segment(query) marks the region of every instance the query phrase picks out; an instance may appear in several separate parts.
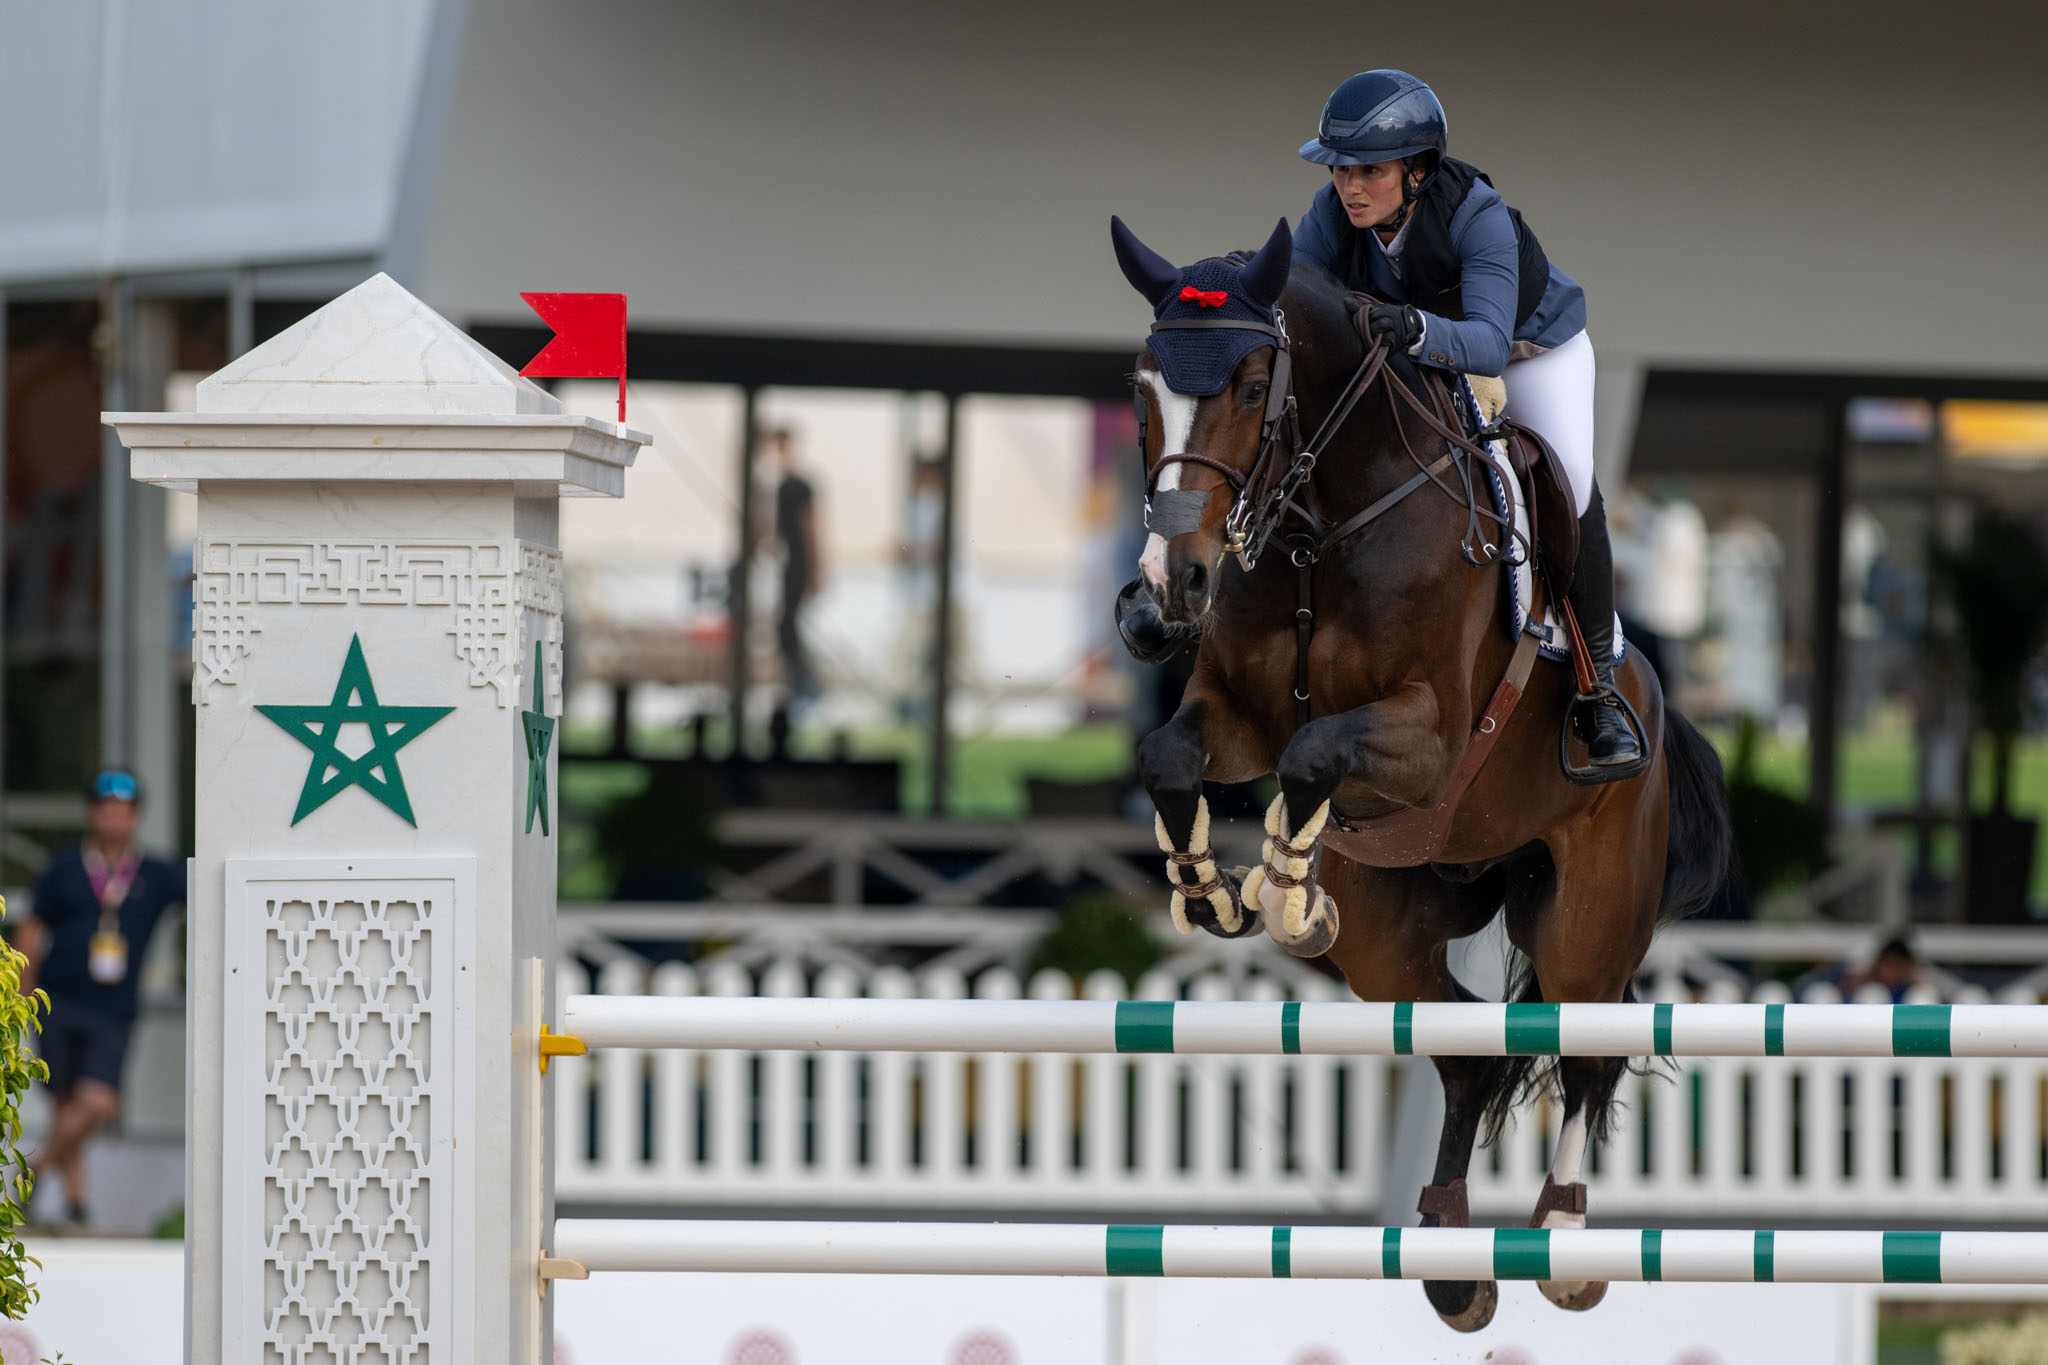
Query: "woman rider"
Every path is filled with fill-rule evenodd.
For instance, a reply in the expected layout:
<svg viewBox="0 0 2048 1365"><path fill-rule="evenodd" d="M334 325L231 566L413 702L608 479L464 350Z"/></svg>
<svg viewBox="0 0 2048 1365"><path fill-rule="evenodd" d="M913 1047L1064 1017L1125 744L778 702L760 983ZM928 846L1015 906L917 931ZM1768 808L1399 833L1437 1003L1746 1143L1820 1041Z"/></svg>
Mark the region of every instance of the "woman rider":
<svg viewBox="0 0 2048 1365"><path fill-rule="evenodd" d="M1349 78L1332 93L1323 110L1318 136L1300 148L1302 158L1331 168L1331 181L1317 192L1294 234L1294 253L1332 272L1346 287L1374 298L1354 318L1367 340L1382 339L1423 365L1504 379L1508 414L1545 437L1560 458L1580 520L1579 556L1569 599L1595 663L1597 703L1576 708L1592 764L1604 767L1634 764L1641 756L1640 745L1613 702L1613 623L1611 551L1593 460L1594 354L1586 333L1584 291L1546 259L1533 235L1476 168L1446 156L1446 121L1440 102L1426 84L1402 70L1373 70ZM1144 659L1170 644L1147 600L1119 622L1132 652Z"/></svg>

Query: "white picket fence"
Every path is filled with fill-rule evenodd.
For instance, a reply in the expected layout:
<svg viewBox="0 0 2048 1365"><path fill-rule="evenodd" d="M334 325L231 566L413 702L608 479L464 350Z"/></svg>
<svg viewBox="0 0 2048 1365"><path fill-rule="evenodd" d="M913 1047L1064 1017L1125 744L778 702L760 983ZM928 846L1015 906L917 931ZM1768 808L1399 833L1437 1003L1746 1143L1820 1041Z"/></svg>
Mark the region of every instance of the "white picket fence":
<svg viewBox="0 0 2048 1365"><path fill-rule="evenodd" d="M1359 1217L1382 1207L1404 1069L1427 1061L1378 1057L654 1052L619 1049L557 1060L557 1201L570 1205L893 1210L1046 1210ZM1597 1153L1587 1184L1600 1221L1686 1218L1740 1224L1816 1220L1837 1224L2048 1222L2048 1063L2039 1060L1712 1058L1627 1078L1616 1132ZM811 975L789 958L754 972L735 960L713 960L704 971L615 960L598 972L597 994L938 997L1070 999L1070 979L1052 972L1025 983L1004 966L977 974L828 965ZM1469 1184L1475 1214L1509 1220L1526 1215L1541 1185L1557 1117L1541 1105L1494 1150L1477 1154ZM1160 971L1138 983L1137 999L1346 999L1341 987L1318 978L1249 976L1238 990L1219 972L1183 979ZM1088 999L1124 999L1123 981L1105 972L1087 982ZM592 990L586 972L570 965L559 984L564 996ZM1739 988L1720 982L1706 998L1739 1001ZM1763 987L1753 1000L1789 1001L1784 988ZM1669 977L1650 996L1683 999Z"/></svg>

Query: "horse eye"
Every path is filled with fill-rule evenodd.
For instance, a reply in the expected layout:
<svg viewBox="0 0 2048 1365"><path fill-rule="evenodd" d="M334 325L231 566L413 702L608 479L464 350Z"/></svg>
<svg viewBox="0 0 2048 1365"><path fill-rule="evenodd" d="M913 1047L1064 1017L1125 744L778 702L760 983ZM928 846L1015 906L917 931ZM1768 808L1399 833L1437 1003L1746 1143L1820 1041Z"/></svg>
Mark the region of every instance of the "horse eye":
<svg viewBox="0 0 2048 1365"><path fill-rule="evenodd" d="M1245 391L1244 400L1247 405L1253 404L1263 401L1268 391L1268 384L1264 382L1256 382L1247 386Z"/></svg>

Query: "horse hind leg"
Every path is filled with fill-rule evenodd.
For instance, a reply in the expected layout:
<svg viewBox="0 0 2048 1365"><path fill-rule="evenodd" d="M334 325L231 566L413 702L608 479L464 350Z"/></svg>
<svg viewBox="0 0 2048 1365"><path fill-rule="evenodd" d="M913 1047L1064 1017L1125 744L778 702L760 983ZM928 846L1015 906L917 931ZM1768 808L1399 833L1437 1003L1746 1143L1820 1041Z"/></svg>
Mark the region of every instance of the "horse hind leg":
<svg viewBox="0 0 2048 1365"><path fill-rule="evenodd" d="M1498 1059L1471 1057L1439 1057L1434 1059L1444 1089L1445 1113L1432 1184L1424 1189L1418 1205L1424 1227L1469 1227L1466 1179L1479 1127L1497 1083ZM1496 1281L1425 1281L1424 1290L1431 1304L1446 1324L1466 1334L1483 1330L1491 1321L1499 1304Z"/></svg>
<svg viewBox="0 0 2048 1365"><path fill-rule="evenodd" d="M1559 1137L1530 1226L1548 1229L1586 1227L1587 1198L1582 1176L1586 1152L1625 1069L1625 1058L1568 1058L1559 1062L1564 1114ZM1585 1311L1603 1301L1609 1285L1607 1281L1539 1281L1539 1289L1553 1304L1571 1311Z"/></svg>

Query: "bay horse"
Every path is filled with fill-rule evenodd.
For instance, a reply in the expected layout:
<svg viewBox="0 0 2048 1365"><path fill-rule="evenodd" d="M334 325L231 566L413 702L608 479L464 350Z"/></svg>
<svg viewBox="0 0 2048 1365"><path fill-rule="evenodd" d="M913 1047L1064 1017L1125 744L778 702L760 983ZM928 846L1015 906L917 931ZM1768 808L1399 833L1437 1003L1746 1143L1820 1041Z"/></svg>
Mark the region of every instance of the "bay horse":
<svg viewBox="0 0 2048 1365"><path fill-rule="evenodd" d="M1655 673L1634 651L1615 672L1651 758L1641 775L1600 786L1568 781L1557 735L1574 687L1572 669L1533 660L1532 635L1505 628L1501 564L1531 552L1483 501L1478 446L1456 428L1442 382L1359 338L1339 282L1317 267L1293 264L1285 219L1260 251L1175 268L1113 219L1115 250L1126 277L1155 306L1155 326L1135 372L1151 531L1140 571L1168 626L1200 635L1192 676L1176 714L1139 743L1138 771L1155 804L1177 928L1237 937L1261 928L1292 953L1326 956L1362 1000L1396 1002L1473 1000L1448 969L1446 944L1482 930L1499 914L1521 961L1509 997L1530 1002L1624 1001L1658 924L1704 907L1725 877L1731 843L1720 763L1709 743L1664 701ZM1562 1092L1563 1126L1531 1226L1585 1226L1585 1149L1604 1135L1625 1058L1437 1057L1446 1110L1432 1180L1418 1204L1425 1226L1466 1226L1465 1174L1483 1124L1491 1141L1522 1098L1554 1082ZM1214 863L1203 781L1236 782L1277 774L1261 867L1226 871ZM1495 1283L1429 1281L1425 1291L1447 1324L1475 1332L1493 1317ZM1567 1309L1589 1309L1605 1295L1605 1282L1543 1283L1544 1295Z"/></svg>

